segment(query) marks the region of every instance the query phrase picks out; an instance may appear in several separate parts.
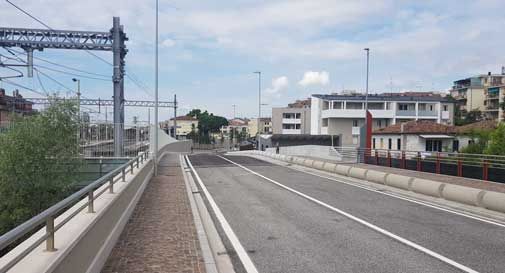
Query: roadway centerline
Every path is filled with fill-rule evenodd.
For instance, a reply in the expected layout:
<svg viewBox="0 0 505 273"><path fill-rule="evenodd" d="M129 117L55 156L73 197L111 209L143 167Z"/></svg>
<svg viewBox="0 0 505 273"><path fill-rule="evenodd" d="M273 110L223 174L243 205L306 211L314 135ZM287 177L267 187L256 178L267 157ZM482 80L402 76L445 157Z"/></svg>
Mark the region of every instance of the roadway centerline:
<svg viewBox="0 0 505 273"><path fill-rule="evenodd" d="M208 191L206 187L202 181L200 177L194 168L188 156L186 154L185 158L190 168L195 176L197 181L208 201L217 219L220 223L222 228L236 252L245 270L249 273L259 273L256 267L240 242L238 238L226 219L215 201Z"/></svg>
<svg viewBox="0 0 505 273"><path fill-rule="evenodd" d="M415 243L388 231L364 220L339 209L303 193L287 186L252 170L242 165L224 157L217 155L222 159L235 165L284 189L296 194L306 199L344 216L367 227L380 233L426 254L463 271L469 273L478 273L478 271L474 270L451 259L433 251Z"/></svg>

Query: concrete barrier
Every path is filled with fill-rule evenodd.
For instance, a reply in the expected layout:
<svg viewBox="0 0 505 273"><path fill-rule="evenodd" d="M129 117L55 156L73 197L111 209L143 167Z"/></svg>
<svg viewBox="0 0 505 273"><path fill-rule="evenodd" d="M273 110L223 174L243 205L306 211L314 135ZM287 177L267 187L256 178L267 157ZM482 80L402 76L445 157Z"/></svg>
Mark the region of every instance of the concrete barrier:
<svg viewBox="0 0 505 273"><path fill-rule="evenodd" d="M325 162L321 161L314 161L313 163L313 167L319 170L323 170Z"/></svg>
<svg viewBox="0 0 505 273"><path fill-rule="evenodd" d="M286 155L285 157L285 161L290 163L293 162L293 158L295 157Z"/></svg>
<svg viewBox="0 0 505 273"><path fill-rule="evenodd" d="M411 188L412 180L415 178L406 176L394 174L389 174L386 178L386 185L406 190L410 190Z"/></svg>
<svg viewBox="0 0 505 273"><path fill-rule="evenodd" d="M430 196L437 197L442 197L442 192L445 185L446 184L430 180L425 179L415 178L412 183L411 188L412 191Z"/></svg>
<svg viewBox="0 0 505 273"><path fill-rule="evenodd" d="M482 200L482 204L481 202L482 207L493 210L503 212L505 212L505 195L504 193L494 192L490 192L488 191L483 195Z"/></svg>
<svg viewBox="0 0 505 273"><path fill-rule="evenodd" d="M309 159L305 159L303 163L304 166L308 167L312 167L314 162L314 160Z"/></svg>
<svg viewBox="0 0 505 273"><path fill-rule="evenodd" d="M451 184L447 184L443 189L442 194L443 198L449 200L458 202L471 205L480 206L484 195L485 191L478 189Z"/></svg>
<svg viewBox="0 0 505 273"><path fill-rule="evenodd" d="M364 169L355 167L351 167L348 175L351 177L361 179L366 179L366 175L368 171L368 169Z"/></svg>
<svg viewBox="0 0 505 273"><path fill-rule="evenodd" d="M335 167L335 172L341 175L349 176L347 175L349 175L349 171L351 168L350 166L346 165L337 165L336 169Z"/></svg>
<svg viewBox="0 0 505 273"><path fill-rule="evenodd" d="M326 162L324 165L323 170L330 172L333 172L331 173L335 172L335 169L337 165L333 163Z"/></svg>
<svg viewBox="0 0 505 273"><path fill-rule="evenodd" d="M368 170L368 171L366 174L366 180L377 183L381 184L385 184L385 180L387 175L389 175L388 173L372 170Z"/></svg>

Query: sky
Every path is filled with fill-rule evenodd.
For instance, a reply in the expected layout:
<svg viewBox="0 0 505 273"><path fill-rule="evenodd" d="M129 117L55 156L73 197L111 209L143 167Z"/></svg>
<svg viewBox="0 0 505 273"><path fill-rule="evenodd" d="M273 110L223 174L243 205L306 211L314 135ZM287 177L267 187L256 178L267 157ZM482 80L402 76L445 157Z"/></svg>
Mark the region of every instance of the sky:
<svg viewBox="0 0 505 273"><path fill-rule="evenodd" d="M253 118L258 116L258 75L252 72L262 71L262 116L270 116L272 107L284 106L297 99L304 99L311 95L338 92L344 89L361 91L365 90L366 64L366 52L362 49L370 48L370 93L388 92L449 90L454 80L489 72L500 73L505 61L503 46L505 38L504 0L469 1L465 0L424 1L390 0L353 1L343 0L237 0L233 1L213 0L196 1L182 0L160 0L159 53L160 69L159 96L161 101L172 100L175 93L181 106L178 113L184 114L193 108L198 108L231 118L236 104L236 116ZM112 27L112 16L119 16L129 39L127 43L126 72L141 80L143 89L127 79L125 83L125 95L126 99L154 100L155 0L95 0L79 1L57 0L11 0L54 29L107 31ZM112 76L112 67L82 51L47 49L34 55L57 63L106 76ZM64 87L43 76L31 78L19 78L12 81L37 90L45 89L64 95L75 88L72 76L47 70L39 69L62 83ZM45 28L4 1L0 0L0 27ZM80 78L83 97L111 99L112 83L108 81ZM130 108L126 109L126 123L131 122L133 115L147 121L147 108ZM160 120L171 118L174 110L160 109ZM112 54L108 52L96 52L99 57L112 61ZM92 115L93 119L104 119L104 109ZM41 96L21 89L26 98ZM13 87L0 81L0 85L10 91ZM12 73L0 67L0 76ZM52 66L36 60L34 64ZM9 54L0 48L0 54Z"/></svg>

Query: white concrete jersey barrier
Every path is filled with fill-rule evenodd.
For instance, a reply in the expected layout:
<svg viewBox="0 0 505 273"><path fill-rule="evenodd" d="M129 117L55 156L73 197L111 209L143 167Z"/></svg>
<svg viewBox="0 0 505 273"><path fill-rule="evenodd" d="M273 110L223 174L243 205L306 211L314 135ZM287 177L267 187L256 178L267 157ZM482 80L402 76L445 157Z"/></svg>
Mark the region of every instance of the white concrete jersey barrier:
<svg viewBox="0 0 505 273"><path fill-rule="evenodd" d="M406 176L394 174L389 174L386 178L386 185L406 190L411 190L411 185L414 178Z"/></svg>
<svg viewBox="0 0 505 273"><path fill-rule="evenodd" d="M324 165L323 170L330 172L333 172L331 173L335 172L335 167L336 169L337 165L333 163L326 162Z"/></svg>
<svg viewBox="0 0 505 273"><path fill-rule="evenodd" d="M359 179L361 179L365 180L366 178L366 174L368 171L368 169L359 168L355 167L351 167L348 173L348 176Z"/></svg>
<svg viewBox="0 0 505 273"><path fill-rule="evenodd" d="M308 167L312 167L314 162L314 160L310 159L305 159L303 163L304 166Z"/></svg>
<svg viewBox="0 0 505 273"><path fill-rule="evenodd" d="M366 180L377 183L381 184L385 184L386 176L388 176L388 173L372 170L368 170L368 171L366 174Z"/></svg>
<svg viewBox="0 0 505 273"><path fill-rule="evenodd" d="M337 165L336 169L335 167L335 172L341 175L349 176L347 175L349 175L349 171L351 168L350 166L346 165Z"/></svg>
<svg viewBox="0 0 505 273"><path fill-rule="evenodd" d="M313 163L313 167L320 170L324 170L323 169L325 162L321 161L314 161Z"/></svg>
<svg viewBox="0 0 505 273"><path fill-rule="evenodd" d="M505 212L505 193L493 192L486 192L482 198L481 205L485 208L502 212Z"/></svg>
<svg viewBox="0 0 505 273"><path fill-rule="evenodd" d="M443 189L442 194L443 198L445 199L462 203L476 206L480 206L484 195L486 191L483 190L467 187L456 185L451 184L447 184Z"/></svg>
<svg viewBox="0 0 505 273"><path fill-rule="evenodd" d="M415 178L412 183L411 188L412 191L430 196L437 197L441 197L442 195L442 191L444 188L446 184L430 180L425 179Z"/></svg>

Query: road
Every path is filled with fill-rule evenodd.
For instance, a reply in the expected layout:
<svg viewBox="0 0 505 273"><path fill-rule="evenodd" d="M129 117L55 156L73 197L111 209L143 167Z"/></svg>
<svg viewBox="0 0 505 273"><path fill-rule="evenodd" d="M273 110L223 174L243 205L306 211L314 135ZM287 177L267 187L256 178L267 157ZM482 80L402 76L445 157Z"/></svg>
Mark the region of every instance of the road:
<svg viewBox="0 0 505 273"><path fill-rule="evenodd" d="M302 273L315 272L505 272L505 227L400 199L288 168L245 156L220 156L207 154L189 156L191 163L233 230L259 272L298 272Z"/></svg>

